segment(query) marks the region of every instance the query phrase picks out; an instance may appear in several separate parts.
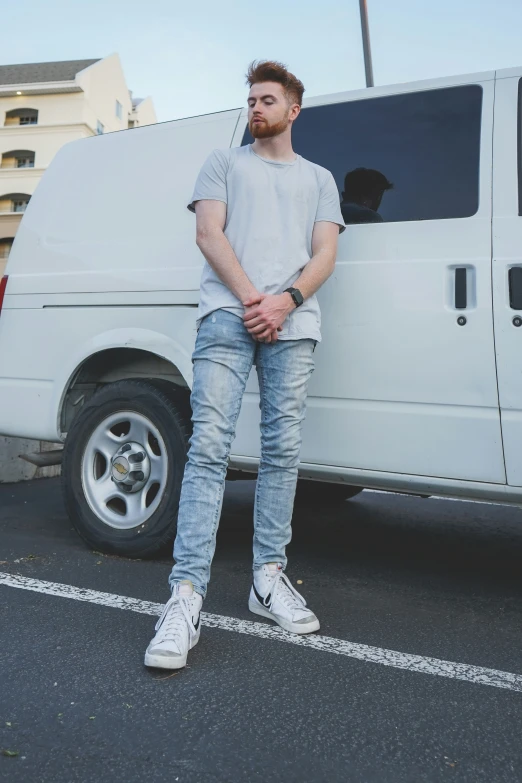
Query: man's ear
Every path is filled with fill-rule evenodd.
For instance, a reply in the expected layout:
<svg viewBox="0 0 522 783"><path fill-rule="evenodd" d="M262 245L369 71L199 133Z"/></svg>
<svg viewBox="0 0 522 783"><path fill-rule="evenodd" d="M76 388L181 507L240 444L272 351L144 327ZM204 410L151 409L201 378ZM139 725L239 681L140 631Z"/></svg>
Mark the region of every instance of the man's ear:
<svg viewBox="0 0 522 783"><path fill-rule="evenodd" d="M295 121L299 115L301 110L300 106L297 104L293 104L291 111L295 111L293 110L297 109L297 115L296 113L292 121Z"/></svg>

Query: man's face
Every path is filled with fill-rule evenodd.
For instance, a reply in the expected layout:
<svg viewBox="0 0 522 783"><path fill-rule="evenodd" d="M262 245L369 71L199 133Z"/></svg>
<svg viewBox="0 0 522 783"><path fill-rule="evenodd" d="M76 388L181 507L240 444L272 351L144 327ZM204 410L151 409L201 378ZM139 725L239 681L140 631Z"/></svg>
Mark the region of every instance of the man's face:
<svg viewBox="0 0 522 783"><path fill-rule="evenodd" d="M281 84L273 82L256 83L251 87L248 98L248 122L250 132L254 138L270 138L283 133L298 115L300 110L299 104L289 104Z"/></svg>

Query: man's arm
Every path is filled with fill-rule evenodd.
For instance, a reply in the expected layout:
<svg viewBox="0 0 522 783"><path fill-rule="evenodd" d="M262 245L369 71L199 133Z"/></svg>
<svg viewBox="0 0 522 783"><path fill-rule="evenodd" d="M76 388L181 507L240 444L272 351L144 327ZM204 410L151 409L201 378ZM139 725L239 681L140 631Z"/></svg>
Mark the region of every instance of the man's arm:
<svg viewBox="0 0 522 783"><path fill-rule="evenodd" d="M250 306L259 304L264 297L253 285L244 271L223 231L226 221L226 212L227 206L223 201L202 199L196 202L195 206L197 226L196 231L196 243L209 264L223 282L246 307L247 300ZM254 339L268 343L277 341L277 329L260 338L253 334Z"/></svg>
<svg viewBox="0 0 522 783"><path fill-rule="evenodd" d="M339 226L335 223L327 221L319 221L314 224L312 239L312 257L306 265L298 279L293 283L293 287L298 288L301 292L305 300L314 294L323 284L334 271L337 249L339 230ZM245 324L250 334L257 339L264 339L266 335L280 328L288 315L296 307L289 292L277 295L268 295L258 305L252 300L247 300L243 302L248 309L244 317Z"/></svg>
<svg viewBox="0 0 522 783"><path fill-rule="evenodd" d="M260 295L248 278L237 258L224 232L227 205L223 202L215 200L199 200L195 205L197 226L196 231L196 243L209 264L223 282L242 303L246 300L260 302Z"/></svg>
<svg viewBox="0 0 522 783"><path fill-rule="evenodd" d="M323 221L315 223L312 236L312 257L297 280L293 283L293 287L298 288L301 292L305 300L317 292L334 271L338 245L339 227L336 223ZM291 298L289 293L284 295Z"/></svg>

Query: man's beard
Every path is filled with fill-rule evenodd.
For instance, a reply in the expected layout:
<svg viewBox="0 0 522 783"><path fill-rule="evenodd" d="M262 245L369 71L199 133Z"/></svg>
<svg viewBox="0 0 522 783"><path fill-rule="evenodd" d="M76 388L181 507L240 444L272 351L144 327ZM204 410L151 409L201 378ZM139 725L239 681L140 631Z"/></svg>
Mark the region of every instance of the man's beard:
<svg viewBox="0 0 522 783"><path fill-rule="evenodd" d="M260 123L254 123L251 119L249 129L252 136L257 139L269 138L282 134L287 128L289 123L288 120L288 116L276 123L269 125L265 119Z"/></svg>

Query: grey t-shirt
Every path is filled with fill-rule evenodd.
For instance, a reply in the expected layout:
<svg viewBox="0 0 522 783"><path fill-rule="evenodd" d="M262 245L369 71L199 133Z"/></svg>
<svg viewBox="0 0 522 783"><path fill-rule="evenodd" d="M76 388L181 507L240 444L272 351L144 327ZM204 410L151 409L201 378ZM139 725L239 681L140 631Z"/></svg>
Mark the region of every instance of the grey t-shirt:
<svg viewBox="0 0 522 783"><path fill-rule="evenodd" d="M214 150L206 160L199 174L189 208L194 213L196 200L220 200L228 205L224 233L249 279L260 293L278 294L293 285L312 256L312 234L315 222L326 221L338 224L341 232L345 230L336 182L328 170L297 155L294 161L288 163L272 161L261 157L254 152L251 145ZM245 309L237 298L220 279L206 261L201 280L198 325L204 316L220 307L243 317ZM315 294L288 315L278 339L287 340L310 338L320 341L320 310Z"/></svg>

